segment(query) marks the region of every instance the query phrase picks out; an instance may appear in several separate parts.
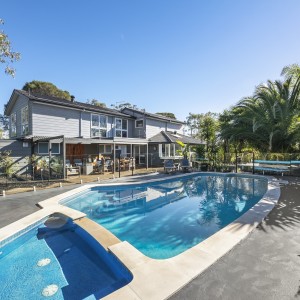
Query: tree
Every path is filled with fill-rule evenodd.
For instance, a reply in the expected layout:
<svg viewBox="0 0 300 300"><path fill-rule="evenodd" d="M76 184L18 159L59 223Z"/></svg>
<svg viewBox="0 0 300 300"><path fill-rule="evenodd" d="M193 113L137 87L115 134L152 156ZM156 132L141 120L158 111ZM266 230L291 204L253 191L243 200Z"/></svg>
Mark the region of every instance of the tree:
<svg viewBox="0 0 300 300"><path fill-rule="evenodd" d="M11 64L20 59L20 53L12 51L11 43L8 37L2 29L0 32L0 63L2 64L6 64L5 71L5 73L14 77L15 73L15 69L11 67ZM4 25L4 20L0 19L0 25Z"/></svg>
<svg viewBox="0 0 300 300"><path fill-rule="evenodd" d="M216 152L217 143L217 139L218 123L217 115L218 114L209 112L201 115L201 120L199 126L199 137L206 142L206 148L207 152Z"/></svg>
<svg viewBox="0 0 300 300"><path fill-rule="evenodd" d="M124 101L120 102L116 102L121 104L115 104L117 105L112 104L111 107L112 105L115 109L120 110L124 109L125 108L130 108L135 109L137 108L136 105L134 105L128 102L123 102Z"/></svg>
<svg viewBox="0 0 300 300"><path fill-rule="evenodd" d="M86 103L89 104L100 107L106 108L106 104L97 100L98 99L93 99L91 100L87 100Z"/></svg>
<svg viewBox="0 0 300 300"><path fill-rule="evenodd" d="M185 119L187 119L187 126L188 126L190 131L190 135L193 137L197 137L199 132L199 128L202 117L202 114L197 114L189 113L189 116Z"/></svg>
<svg viewBox="0 0 300 300"><path fill-rule="evenodd" d="M15 172L15 168L17 163L15 163L13 158L11 156L11 151L7 150L0 152L0 168L2 168L2 172L7 176L5 177L12 177L12 176Z"/></svg>
<svg viewBox="0 0 300 300"><path fill-rule="evenodd" d="M295 82L300 75L300 67L297 63L286 66L282 69L281 76L284 76L286 80L287 79L290 77L294 78L293 79L293 83Z"/></svg>
<svg viewBox="0 0 300 300"><path fill-rule="evenodd" d="M71 100L71 96L69 92L68 91L64 91L58 88L53 84L49 82L46 82L34 80L30 82L28 82L24 85L22 89L31 93L41 95L47 96L51 96L68 100Z"/></svg>
<svg viewBox="0 0 300 300"><path fill-rule="evenodd" d="M4 115L5 114L0 114L0 137L1 139L8 138L9 132L9 117Z"/></svg>
<svg viewBox="0 0 300 300"><path fill-rule="evenodd" d="M231 110L230 117L230 121L221 126L221 136L234 141L241 140L245 140L252 146L262 151L276 151L280 152L291 151L298 140L300 127L299 118L300 107L299 103L300 87L300 78L299 75L296 81L292 77L288 77L285 81L270 81L257 87L253 96L244 98Z"/></svg>
<svg viewBox="0 0 300 300"><path fill-rule="evenodd" d="M171 119L175 119L176 121L176 115L175 117L174 113L166 112L158 112L155 114L161 115L167 117Z"/></svg>

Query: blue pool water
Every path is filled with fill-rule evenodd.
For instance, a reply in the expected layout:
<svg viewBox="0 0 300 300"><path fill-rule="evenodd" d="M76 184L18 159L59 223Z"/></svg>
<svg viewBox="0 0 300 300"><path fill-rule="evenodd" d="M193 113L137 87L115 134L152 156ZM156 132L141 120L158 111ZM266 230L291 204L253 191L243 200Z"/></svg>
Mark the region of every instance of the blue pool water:
<svg viewBox="0 0 300 300"><path fill-rule="evenodd" d="M68 221L67 223L58 228L49 228L42 224L36 227L4 246L0 248L0 299L70 299L74 300L78 299L98 299L127 284L132 278L131 274L110 254L105 251L94 239L77 225ZM44 289L53 285L58 288L57 292L53 295L49 297L45 297L42 293L50 290Z"/></svg>
<svg viewBox="0 0 300 300"><path fill-rule="evenodd" d="M225 176L204 176L194 175L180 179L170 180L157 183L128 186L110 187L96 187L75 196L64 200L63 204L86 213L88 217L97 222L109 230L121 240L126 240L146 255L152 258L161 259L169 258L181 253L204 240L239 217L260 200L267 190L267 180L259 177L236 176L232 174Z"/></svg>

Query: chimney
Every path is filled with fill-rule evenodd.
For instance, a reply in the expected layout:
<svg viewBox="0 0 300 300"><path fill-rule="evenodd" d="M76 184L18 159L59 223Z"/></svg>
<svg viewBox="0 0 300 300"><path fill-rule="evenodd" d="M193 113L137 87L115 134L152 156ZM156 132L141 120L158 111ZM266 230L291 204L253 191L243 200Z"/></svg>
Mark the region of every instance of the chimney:
<svg viewBox="0 0 300 300"><path fill-rule="evenodd" d="M71 102L74 102L75 98L75 96L71 95Z"/></svg>

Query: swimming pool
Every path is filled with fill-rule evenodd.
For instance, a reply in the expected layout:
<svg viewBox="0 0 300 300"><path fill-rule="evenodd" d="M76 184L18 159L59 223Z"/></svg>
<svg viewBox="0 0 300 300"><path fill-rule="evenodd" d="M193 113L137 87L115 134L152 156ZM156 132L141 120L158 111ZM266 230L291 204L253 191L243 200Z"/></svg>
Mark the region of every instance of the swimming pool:
<svg viewBox="0 0 300 300"><path fill-rule="evenodd" d="M79 226L67 219L57 218L49 218L44 222L40 222L33 227L25 229L23 234L18 234L7 241L2 241L0 249L0 280L1 284L0 299L46 299L45 297L52 299L98 299L122 287L132 280L132 276L129 272L113 255L109 253Z"/></svg>
<svg viewBox="0 0 300 300"><path fill-rule="evenodd" d="M211 175L197 174L178 179L170 179L159 182L126 186L104 187L93 187L82 193L65 199L59 203L86 213L88 217L100 224L109 230L121 240L126 240L148 257L159 259L164 259L173 257L196 245L215 233L242 215L260 200L267 190L267 179L253 176L219 175Z"/></svg>

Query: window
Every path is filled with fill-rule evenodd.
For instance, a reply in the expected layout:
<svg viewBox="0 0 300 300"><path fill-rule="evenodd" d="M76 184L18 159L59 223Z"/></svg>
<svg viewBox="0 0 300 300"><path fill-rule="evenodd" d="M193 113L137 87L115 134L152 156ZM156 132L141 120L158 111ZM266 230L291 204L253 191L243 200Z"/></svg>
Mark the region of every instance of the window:
<svg viewBox="0 0 300 300"><path fill-rule="evenodd" d="M11 127L10 125L11 135L12 137L16 136L16 113L12 113L11 116L10 123Z"/></svg>
<svg viewBox="0 0 300 300"><path fill-rule="evenodd" d="M128 132L127 128L128 128L127 120L116 118L115 125L115 136L118 137L126 137L128 136Z"/></svg>
<svg viewBox="0 0 300 300"><path fill-rule="evenodd" d="M91 137L106 137L107 135L107 117L102 115L98 115L92 114L91 119Z"/></svg>
<svg viewBox="0 0 300 300"><path fill-rule="evenodd" d="M144 126L144 120L140 119L142 120L136 120L135 123L135 127L138 128L143 128Z"/></svg>
<svg viewBox="0 0 300 300"><path fill-rule="evenodd" d="M28 106L26 106L21 109L21 134L23 135L27 135L29 132L29 119L28 110Z"/></svg>
<svg viewBox="0 0 300 300"><path fill-rule="evenodd" d="M174 144L159 144L159 156L162 157L169 157L176 156L176 145Z"/></svg>
<svg viewBox="0 0 300 300"><path fill-rule="evenodd" d="M49 143L47 142L39 142L38 145L38 153L41 154L49 154ZM51 143L51 154L60 154L60 144L58 143Z"/></svg>
<svg viewBox="0 0 300 300"><path fill-rule="evenodd" d="M99 145L99 153L104 154L111 154L112 150L112 149L111 145Z"/></svg>
<svg viewBox="0 0 300 300"><path fill-rule="evenodd" d="M38 145L38 153L41 154L48 154L48 142L39 142Z"/></svg>
<svg viewBox="0 0 300 300"><path fill-rule="evenodd" d="M60 154L60 144L58 143L51 143L51 153L54 154Z"/></svg>

